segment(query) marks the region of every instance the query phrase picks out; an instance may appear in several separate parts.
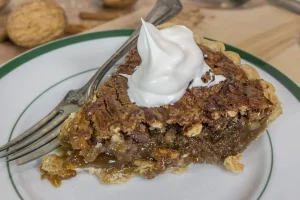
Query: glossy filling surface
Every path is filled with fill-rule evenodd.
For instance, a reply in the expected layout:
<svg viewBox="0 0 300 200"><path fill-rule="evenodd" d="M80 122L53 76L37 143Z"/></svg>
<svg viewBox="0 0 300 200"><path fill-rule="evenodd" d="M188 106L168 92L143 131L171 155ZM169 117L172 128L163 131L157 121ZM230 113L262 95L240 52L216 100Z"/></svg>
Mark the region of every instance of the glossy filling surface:
<svg viewBox="0 0 300 200"><path fill-rule="evenodd" d="M140 175L149 179L168 171L177 173L185 171L187 166L193 163L223 164L225 159L230 156L235 156L240 153L266 129L269 119L275 108L275 104L265 97L263 87L259 79L249 80L244 71L221 52L213 51L204 46L199 45L205 56L205 61L211 68L213 74L225 76L226 80L210 87L195 87L187 90L183 97L177 102L173 104L154 108L141 107L131 102L127 94L127 79L119 74L132 74L136 66L140 64L141 60L136 50L132 50L127 57L125 63L118 67L118 71L111 75L110 79L100 87L94 99L84 105L77 114L68 117L61 130L60 140L67 153L61 156L52 155L45 157L41 167L42 177L50 180L57 187L62 179L68 179L75 176L78 171L87 170L97 175L103 183L108 184L124 182L133 176ZM214 78L204 74L201 80L206 81Z"/></svg>

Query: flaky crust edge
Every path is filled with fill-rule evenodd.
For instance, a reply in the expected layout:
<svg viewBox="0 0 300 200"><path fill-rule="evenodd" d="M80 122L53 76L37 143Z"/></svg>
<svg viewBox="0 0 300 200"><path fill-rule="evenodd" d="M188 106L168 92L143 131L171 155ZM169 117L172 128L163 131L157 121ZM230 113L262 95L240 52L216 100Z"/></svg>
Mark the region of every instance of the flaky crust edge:
<svg viewBox="0 0 300 200"><path fill-rule="evenodd" d="M276 95L274 86L270 83L266 81L261 79L256 69L248 64L241 64L241 60L240 55L235 52L225 50L225 46L222 42L206 40L201 36L194 34L194 38L196 43L207 47L215 51L220 51L225 55L235 64L240 66L249 80L253 80L257 79L260 80L261 85L263 89L264 95L275 107L272 113L269 117L267 121L267 127L278 118L282 113L282 108L281 103ZM95 174L98 176L102 183L107 184L120 184L125 182L129 180L129 179L138 174L127 174L127 176L123 176L122 173L116 173L115 176L110 176L100 169L89 168L85 169L77 169L77 171L87 171L91 174ZM239 154L235 156L230 156L226 158L224 164L225 168L231 171L235 172L239 172L243 170L243 166L241 170L231 170L236 168L237 164L242 165L237 162L231 162L231 158L236 157L240 160L242 155ZM181 166L176 166L166 170L172 173L179 174L184 173L188 168L188 166L183 167ZM73 118L78 114L73 113L63 124L63 128L69 128L69 121ZM157 27L160 29L170 27L176 25L172 23L165 23ZM257 137L259 138L263 132ZM228 165L233 166L229 168ZM96 98L96 96L93 97Z"/></svg>
<svg viewBox="0 0 300 200"><path fill-rule="evenodd" d="M264 94L265 98L267 98L275 107L267 122L268 127L272 122L273 122L283 113L281 103L278 98L275 92L275 88L271 83L261 79L259 74L255 68L247 64L241 64L241 60L240 55L235 52L229 51L225 51L225 45L222 43L218 41L212 41L205 39L201 36L197 35L193 35L196 43L207 47L211 49L216 51L220 51L231 60L234 64L239 65L241 69L242 69L249 80L259 80L261 84Z"/></svg>
<svg viewBox="0 0 300 200"><path fill-rule="evenodd" d="M194 38L196 43L207 47L215 51L220 51L236 65L239 65L240 67L244 72L248 79L249 80L259 80L262 87L265 98L266 98L274 105L274 109L267 120L267 127L269 127L283 112L281 103L276 94L276 92L275 88L271 83L260 78L260 76L256 69L254 67L247 64L241 64L241 59L239 54L235 52L230 51L226 51L225 46L224 44L218 41L212 41L205 39L201 36L197 35L194 34ZM230 168L226 166L231 165L236 167L237 163L231 163L230 161L232 156L230 156L225 159L224 164L225 168L230 171L235 172L240 172L244 170L242 169L238 171L236 170L232 170L235 168ZM256 139L258 139L264 131L264 129L258 136ZM240 157L239 159L241 158L241 154L239 155L235 155Z"/></svg>

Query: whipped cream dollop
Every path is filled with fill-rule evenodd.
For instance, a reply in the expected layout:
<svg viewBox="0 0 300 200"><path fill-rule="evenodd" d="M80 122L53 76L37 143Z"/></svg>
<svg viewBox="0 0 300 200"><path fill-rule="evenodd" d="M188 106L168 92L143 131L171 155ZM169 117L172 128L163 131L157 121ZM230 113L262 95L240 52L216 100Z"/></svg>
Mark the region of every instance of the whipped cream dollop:
<svg viewBox="0 0 300 200"><path fill-rule="evenodd" d="M210 70L210 68L204 61L204 57L202 51L194 41L193 32L184 26L178 25L160 30L159 30L153 25L142 20L142 26L138 40L137 48L142 61L140 65L136 67L136 69L132 75L125 75L128 79L128 94L132 102L135 102L137 105L147 107L156 107L168 104L172 104L179 100L184 94L188 87L207 86L205 87L216 84L221 81L225 80L225 77L218 75L214 75L214 80L208 83L203 83L200 77ZM189 84L193 81L191 85Z"/></svg>

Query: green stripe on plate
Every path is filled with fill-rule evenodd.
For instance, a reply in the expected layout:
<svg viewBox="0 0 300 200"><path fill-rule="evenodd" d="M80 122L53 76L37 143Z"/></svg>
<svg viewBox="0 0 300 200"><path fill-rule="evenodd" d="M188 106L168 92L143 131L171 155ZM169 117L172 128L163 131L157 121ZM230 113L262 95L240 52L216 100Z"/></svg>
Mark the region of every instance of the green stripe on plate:
<svg viewBox="0 0 300 200"><path fill-rule="evenodd" d="M96 39L113 37L124 36L129 36L134 30L123 29L121 30L116 30L97 32L84 34L82 35L74 36L58 40L35 48L21 55L2 65L0 69L0 80L6 75L23 64L39 56L56 49L73 44ZM299 86L288 77L281 72L277 69L264 61L240 49L227 44L225 44L227 50L233 51L239 54L244 59L254 64L271 75L287 88L297 99L300 103L300 90Z"/></svg>
<svg viewBox="0 0 300 200"><path fill-rule="evenodd" d="M125 30L115 30L99 32L91 33L75 36L70 37L62 39L52 42L46 44L35 48L27 52L26 52L15 58L2 65L0 69L0 80L6 75L26 62L27 62L39 56L49 52L60 48L66 46L82 42L96 39L113 37L124 36L130 36L133 31L134 30L129 30L123 29Z"/></svg>

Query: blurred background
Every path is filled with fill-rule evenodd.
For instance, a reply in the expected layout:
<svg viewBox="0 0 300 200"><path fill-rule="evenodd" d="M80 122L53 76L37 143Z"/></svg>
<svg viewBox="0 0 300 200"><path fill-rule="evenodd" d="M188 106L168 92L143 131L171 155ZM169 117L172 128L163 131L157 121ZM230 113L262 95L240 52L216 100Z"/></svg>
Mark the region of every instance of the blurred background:
<svg viewBox="0 0 300 200"><path fill-rule="evenodd" d="M185 25L197 33L204 36L225 42L238 47L257 56L273 65L287 75L297 83L300 84L300 50L299 46L300 26L300 1L296 0L182 0L184 7L183 11L176 17L170 21L180 24ZM140 18L146 16L157 0L55 0L11 0L0 0L0 65L20 54L30 49L50 41L77 34L81 34L86 32L116 29L131 29L137 27L140 22ZM34 26L38 27L36 31L31 31Z"/></svg>

